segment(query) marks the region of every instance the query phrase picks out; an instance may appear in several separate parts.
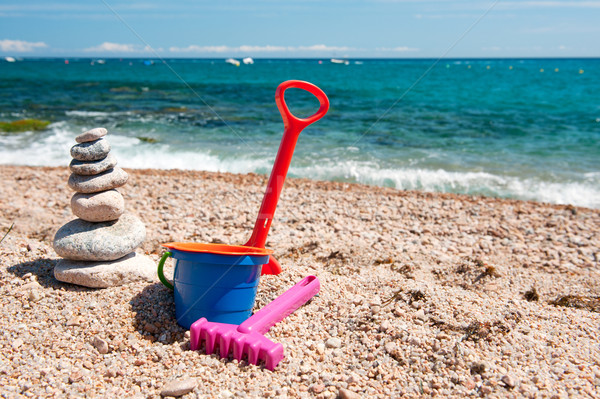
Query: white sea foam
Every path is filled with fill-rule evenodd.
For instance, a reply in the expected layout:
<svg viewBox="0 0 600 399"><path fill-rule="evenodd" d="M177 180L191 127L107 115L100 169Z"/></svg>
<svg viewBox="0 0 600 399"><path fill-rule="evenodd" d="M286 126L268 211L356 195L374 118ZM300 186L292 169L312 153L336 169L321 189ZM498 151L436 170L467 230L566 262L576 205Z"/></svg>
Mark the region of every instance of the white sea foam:
<svg viewBox="0 0 600 399"><path fill-rule="evenodd" d="M291 168L290 173L300 176L324 180L334 180L349 181L367 184L392 187L400 189L414 189L435 192L447 192L473 194L529 200L559 204L569 204L593 208L600 208L600 185L598 180L581 182L551 182L543 181L533 178L523 178L512 176L501 176L483 172L453 172L440 169L436 170L431 170L419 168L401 168L397 169L381 168L372 162L363 162L347 161L333 164L321 164L300 168Z"/></svg>
<svg viewBox="0 0 600 399"><path fill-rule="evenodd" d="M102 117L120 115L126 115L133 114L129 111L106 112L102 111L88 111L74 110L69 111L65 111L65 115L69 116L90 117Z"/></svg>
<svg viewBox="0 0 600 399"><path fill-rule="evenodd" d="M600 173L594 172L586 173L580 181L562 182L543 181L539 179L497 175L484 172L449 171L441 169L436 170L413 166L393 168L381 167L377 161L339 160L329 160L310 163L296 155L295 161L290 170L290 175L314 179L344 181L406 189L415 189L434 192L449 192L513 198L561 204L570 204L600 209ZM272 157L240 156L233 154L217 154L208 150L184 150L172 148L169 143L145 143L136 138L111 134L110 139L113 153L123 168L185 169L240 173L256 172L268 173L272 166ZM75 144L74 138L81 131L75 131L62 122L51 124L49 130L42 133L28 132L16 135L0 135L0 164L47 166L67 166L71 159L68 151ZM293 166L305 164L309 166Z"/></svg>

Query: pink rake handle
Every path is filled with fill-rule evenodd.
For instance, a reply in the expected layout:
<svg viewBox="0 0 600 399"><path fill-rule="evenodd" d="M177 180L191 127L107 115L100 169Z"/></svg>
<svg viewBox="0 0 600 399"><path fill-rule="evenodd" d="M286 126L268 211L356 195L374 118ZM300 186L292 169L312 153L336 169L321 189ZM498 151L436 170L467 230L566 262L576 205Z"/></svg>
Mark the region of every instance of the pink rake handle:
<svg viewBox="0 0 600 399"><path fill-rule="evenodd" d="M316 276L307 276L252 316L248 319L238 326L237 330L242 333L247 333L254 332L262 334L266 333L271 327L291 314L319 292L320 288L320 283Z"/></svg>
<svg viewBox="0 0 600 399"><path fill-rule="evenodd" d="M290 80L280 84L276 90L275 99L284 123L284 132L259 212L252 234L245 246L264 248L270 227L291 161L299 135L304 128L322 118L327 112L329 108L329 101L325 93L318 87L308 82L296 80ZM291 113L285 101L284 93L289 88L295 88L307 91L318 99L320 106L316 113L307 118L298 118ZM278 274L282 271L279 263L270 255L270 262L262 267L262 274Z"/></svg>

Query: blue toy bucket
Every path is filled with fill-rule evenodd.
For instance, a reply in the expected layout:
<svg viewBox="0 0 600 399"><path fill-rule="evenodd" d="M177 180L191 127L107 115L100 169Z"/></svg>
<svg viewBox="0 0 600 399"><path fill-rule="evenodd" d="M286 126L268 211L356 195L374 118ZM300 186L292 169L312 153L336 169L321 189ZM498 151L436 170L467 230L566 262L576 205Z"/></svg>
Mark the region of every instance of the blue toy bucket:
<svg viewBox="0 0 600 399"><path fill-rule="evenodd" d="M174 290L177 323L188 330L194 322L203 317L212 322L226 323L238 325L251 316L263 264L267 264L272 251L262 248L215 244L179 243L163 244L170 250L164 253L158 265L158 275L163 284ZM164 276L163 271L164 263L168 257L173 257L175 261L173 284L169 283Z"/></svg>

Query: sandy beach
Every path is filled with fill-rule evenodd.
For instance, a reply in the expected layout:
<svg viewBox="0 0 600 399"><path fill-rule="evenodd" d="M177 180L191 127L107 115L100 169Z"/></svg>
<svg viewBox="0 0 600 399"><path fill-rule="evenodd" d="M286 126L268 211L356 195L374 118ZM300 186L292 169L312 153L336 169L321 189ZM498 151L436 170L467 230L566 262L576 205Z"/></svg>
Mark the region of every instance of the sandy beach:
<svg viewBox="0 0 600 399"><path fill-rule="evenodd" d="M2 397L130 397L159 398L169 383L191 381L195 386L184 398L273 397L364 398L415 397L600 397L600 210L594 209L449 194L439 194L289 178L286 182L267 242L284 269L279 276L262 276L255 309L261 308L305 276L315 274L321 282L321 294L271 329L267 337L284 345L286 357L275 370L189 350L189 334L175 323L173 293L159 283L135 283L107 289L90 289L59 282L52 275L59 258L51 246L55 231L74 217L68 204L73 193L68 187L69 168L0 166L0 238L15 224L0 245L0 349L0 392ZM129 170L129 183L122 188L128 211L140 217L146 225L147 239L139 250L158 262L166 241L244 243L250 235L268 177L174 170ZM97 350L98 339L108 344L107 354Z"/></svg>

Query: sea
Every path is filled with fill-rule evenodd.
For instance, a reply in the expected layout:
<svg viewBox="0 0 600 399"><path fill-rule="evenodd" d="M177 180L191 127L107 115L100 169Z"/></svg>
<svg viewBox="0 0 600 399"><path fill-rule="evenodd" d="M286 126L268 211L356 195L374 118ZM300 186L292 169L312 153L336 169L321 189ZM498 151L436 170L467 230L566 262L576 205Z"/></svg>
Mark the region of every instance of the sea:
<svg viewBox="0 0 600 399"><path fill-rule="evenodd" d="M424 191L458 193L600 208L600 59L351 59L333 63L330 59L254 59L252 63L237 66L222 59L32 59L0 60L0 121L37 119L51 122L45 130L0 134L0 165L24 165L67 166L71 160L69 152L78 134L95 127L107 127L112 150L121 167L200 170L239 173L269 174L284 130L274 97L277 86L287 80L306 80L320 87L330 99L330 112L300 134L288 176ZM294 115L307 118L318 110L318 99L299 88L286 90L286 102Z"/></svg>

